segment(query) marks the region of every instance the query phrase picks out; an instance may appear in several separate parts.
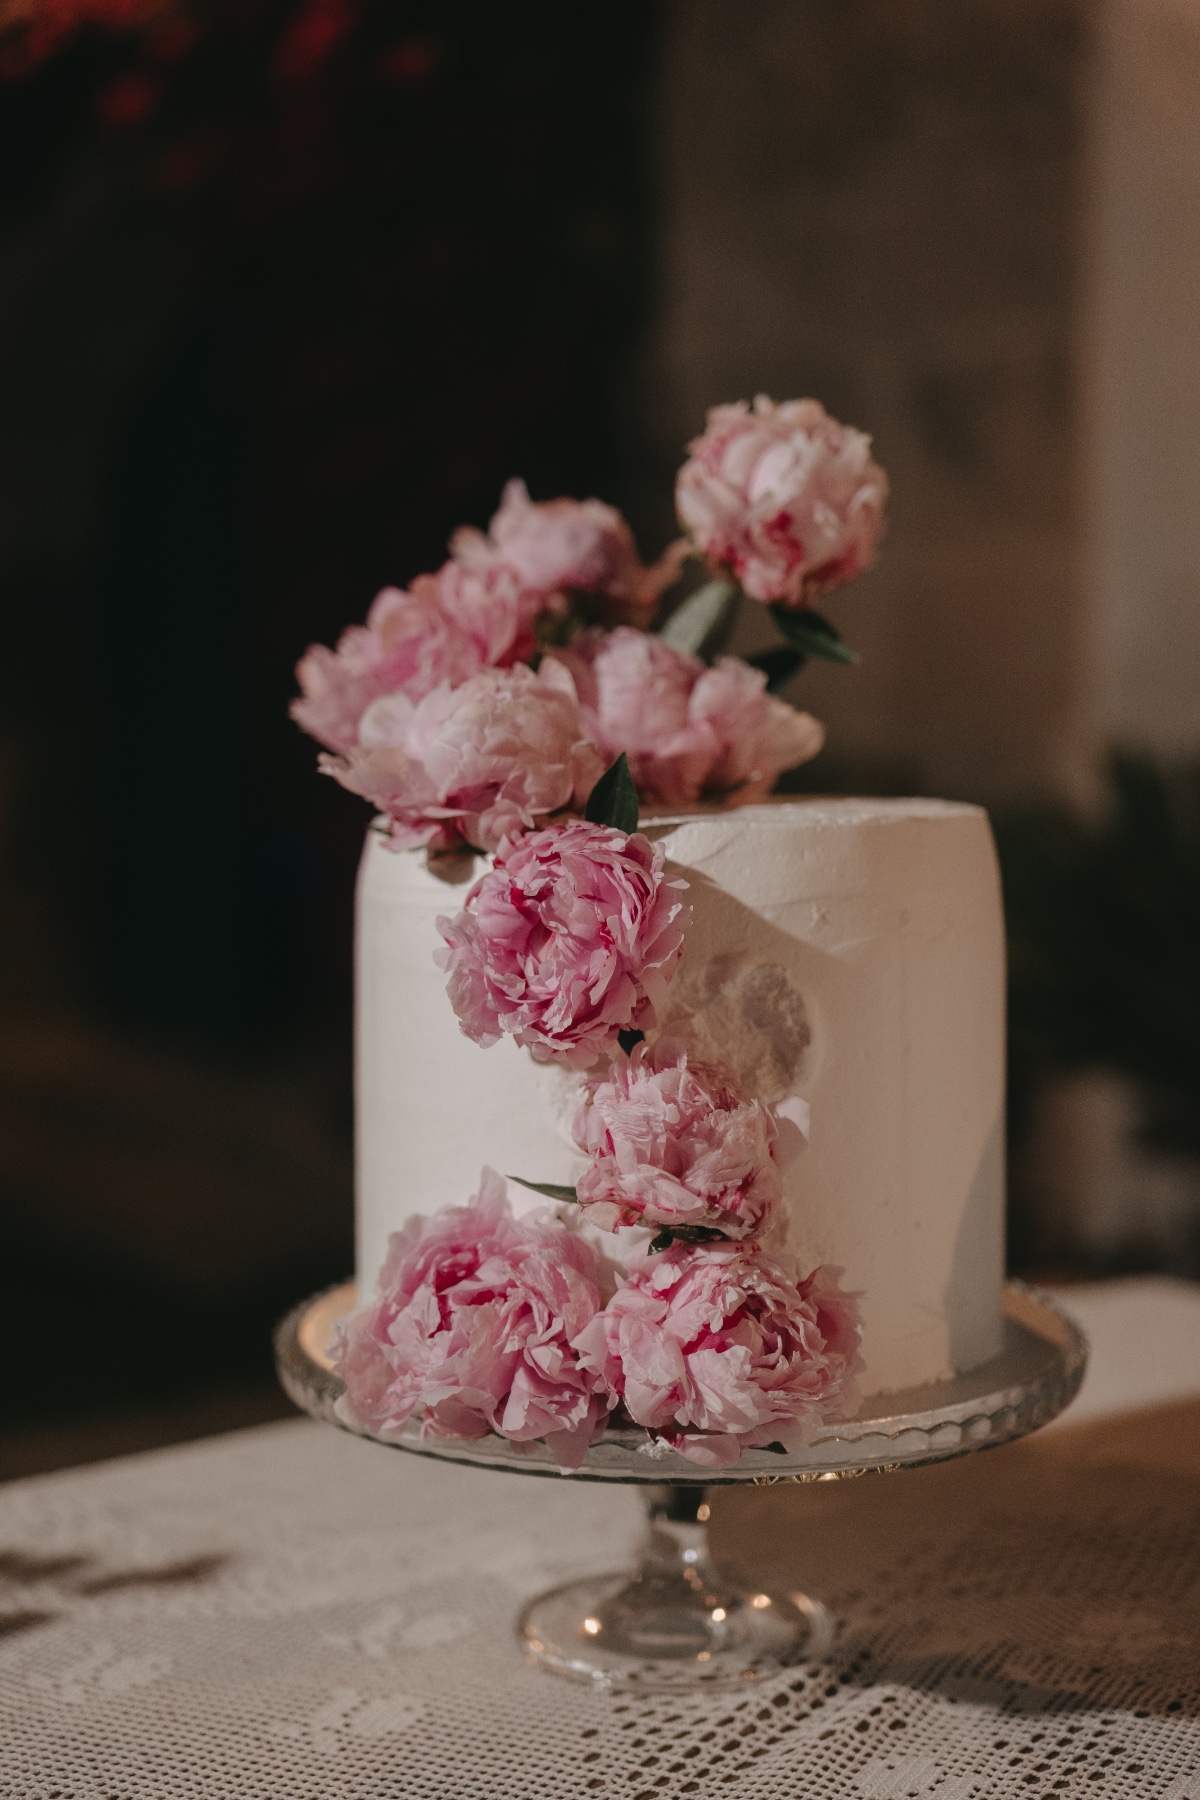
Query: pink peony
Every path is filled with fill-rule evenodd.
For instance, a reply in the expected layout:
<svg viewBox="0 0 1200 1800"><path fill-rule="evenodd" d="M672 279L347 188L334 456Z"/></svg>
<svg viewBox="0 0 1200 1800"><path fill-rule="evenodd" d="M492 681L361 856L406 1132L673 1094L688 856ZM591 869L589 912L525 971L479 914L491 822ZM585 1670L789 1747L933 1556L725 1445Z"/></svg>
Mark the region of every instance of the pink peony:
<svg viewBox="0 0 1200 1800"><path fill-rule="evenodd" d="M760 394L751 409L743 402L710 409L705 433L689 445L690 455L677 477L676 498L680 521L713 564L729 566L751 598L803 607L821 591L848 581L869 565L882 532L888 486L885 472L871 459L869 437L832 419L817 401L808 399L778 404Z"/></svg>
<svg viewBox="0 0 1200 1800"><path fill-rule="evenodd" d="M561 612L565 608L561 595L525 584L514 570L499 563L480 568L470 568L452 557L435 576L421 578L438 582L440 603L446 618L472 639L484 666L506 667L529 658L536 648L535 623L540 617Z"/></svg>
<svg viewBox="0 0 1200 1800"><path fill-rule="evenodd" d="M302 728L333 750L345 754L360 744L359 723L369 704L381 696L397 693L416 703L445 682L454 688L486 666L506 666L530 656L534 648L533 622L554 598L525 590L512 572L502 567L469 572L451 560L435 575L419 575L408 592L389 587L376 596L365 625L348 627L334 652L321 645L311 646L296 668L303 695L291 704L291 715Z"/></svg>
<svg viewBox="0 0 1200 1800"><path fill-rule="evenodd" d="M468 569L489 569L499 563L510 568L527 588L544 591L572 589L605 594L613 598L649 605L676 579L685 548L674 547L656 564L647 569L641 562L631 530L619 511L596 499L580 502L568 498L532 503L523 480L509 480L487 535L465 526L451 539L452 554Z"/></svg>
<svg viewBox="0 0 1200 1800"><path fill-rule="evenodd" d="M638 1045L630 1058L620 1055L602 1077L591 1079L573 1125L576 1143L592 1161L576 1187L585 1220L610 1231L625 1225L709 1228L736 1240L761 1231L780 1200L783 1185L775 1155L777 1132L771 1112L758 1100L745 1097L732 1078L715 1069L689 1065L682 1047L663 1039L650 1050Z"/></svg>
<svg viewBox="0 0 1200 1800"><path fill-rule="evenodd" d="M856 1299L838 1288L839 1271L825 1266L799 1281L793 1265L750 1246L674 1246L646 1260L621 1285L601 1315L591 1320L574 1343L584 1364L594 1370L615 1405L620 1400L633 1420L664 1438L692 1462L715 1468L736 1464L742 1449L780 1442L793 1451L808 1442L820 1421L850 1415L859 1403L855 1382L860 1324Z"/></svg>
<svg viewBox="0 0 1200 1800"><path fill-rule="evenodd" d="M412 1215L391 1239L375 1297L340 1324L334 1348L337 1370L347 1386L336 1408L345 1422L385 1439L398 1437L414 1413L422 1416L422 1436L480 1438L492 1431L521 1444L543 1439L565 1468L578 1468L589 1445L603 1430L607 1407L572 1343L601 1309L596 1258L586 1240L549 1215L512 1217L501 1177L485 1168L479 1195L465 1206L444 1208L431 1216Z"/></svg>
<svg viewBox="0 0 1200 1800"><path fill-rule="evenodd" d="M577 704L558 687L520 666L507 670L485 668L455 689L444 683L416 705L401 692L374 700L359 722L359 744L341 757L321 756L320 768L374 805L391 820L390 846L450 849L464 844L492 852L504 838L569 805L582 806L605 765L582 731Z"/></svg>
<svg viewBox="0 0 1200 1800"><path fill-rule="evenodd" d="M486 1047L508 1034L540 1060L559 1060L585 1068L615 1048L620 1030L651 1025L682 944L691 909L678 896L683 883L663 880L663 853L642 836L575 819L521 837L501 849L492 868L475 884L458 916L437 921L447 947L437 955L447 973L449 997L465 1034Z"/></svg>
<svg viewBox="0 0 1200 1800"><path fill-rule="evenodd" d="M743 803L769 794L779 774L817 755L825 739L820 722L765 692L767 676L739 659L723 656L712 668L655 635L622 627L611 632L587 631L543 660L542 675L578 696L585 731L610 763L623 750L640 793L648 801L686 807L701 798L735 795Z"/></svg>
<svg viewBox="0 0 1200 1800"><path fill-rule="evenodd" d="M365 625L346 628L334 652L322 645L311 646L295 670L303 694L291 704L290 715L302 728L334 751L345 753L359 744L358 723L372 700L395 691L417 701L444 681L456 686L484 665L473 639L444 614L436 578L420 577L409 592L386 587L373 601Z"/></svg>

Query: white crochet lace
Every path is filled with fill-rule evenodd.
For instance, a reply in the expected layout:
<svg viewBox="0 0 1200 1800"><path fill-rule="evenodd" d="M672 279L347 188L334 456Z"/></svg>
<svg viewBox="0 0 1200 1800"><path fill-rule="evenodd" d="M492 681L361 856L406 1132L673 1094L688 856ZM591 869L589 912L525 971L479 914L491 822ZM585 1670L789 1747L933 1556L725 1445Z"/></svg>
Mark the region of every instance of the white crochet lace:
<svg viewBox="0 0 1200 1800"><path fill-rule="evenodd" d="M438 1465L300 1422L0 1489L0 1795L5 1800L591 1800L657 1800L729 1794L732 1800L980 1800L1095 1795L1111 1800L1200 1800L1200 1512L1193 1478L1120 1466L1072 1464L1066 1435L936 1469L815 1488L721 1491L713 1495L715 1550L729 1559L782 1571L831 1605L844 1623L835 1659L733 1694L688 1698L594 1694L523 1664L512 1628L522 1599L574 1574L623 1564L641 1520L632 1492Z"/></svg>

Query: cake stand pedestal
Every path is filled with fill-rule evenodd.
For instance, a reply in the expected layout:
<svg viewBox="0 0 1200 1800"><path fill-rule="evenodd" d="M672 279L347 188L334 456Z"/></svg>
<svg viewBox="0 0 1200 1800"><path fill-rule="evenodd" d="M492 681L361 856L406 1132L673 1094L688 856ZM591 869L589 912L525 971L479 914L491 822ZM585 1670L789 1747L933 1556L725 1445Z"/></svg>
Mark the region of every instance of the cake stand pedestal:
<svg viewBox="0 0 1200 1800"><path fill-rule="evenodd" d="M743 1683L826 1653L834 1640L835 1622L818 1600L799 1593L741 1587L713 1567L707 1549L708 1489L719 1485L827 1482L921 1466L1011 1442L1061 1413L1079 1389L1087 1359L1087 1341L1069 1316L1049 1297L1010 1282L1004 1294L1004 1345L999 1355L962 1377L868 1399L854 1419L825 1424L800 1452L745 1451L735 1467L701 1476L691 1462L637 1430L610 1430L588 1453L579 1471L563 1476L545 1446L518 1447L495 1435L477 1440L421 1438L419 1422L411 1422L388 1446L452 1462L558 1479L637 1484L646 1491L650 1527L637 1568L573 1581L534 1599L518 1619L517 1633L527 1655L551 1671L596 1685L688 1690ZM275 1340L277 1370L286 1393L303 1411L347 1429L334 1410L343 1387L326 1354L334 1325L356 1302L349 1283L301 1304L280 1323Z"/></svg>

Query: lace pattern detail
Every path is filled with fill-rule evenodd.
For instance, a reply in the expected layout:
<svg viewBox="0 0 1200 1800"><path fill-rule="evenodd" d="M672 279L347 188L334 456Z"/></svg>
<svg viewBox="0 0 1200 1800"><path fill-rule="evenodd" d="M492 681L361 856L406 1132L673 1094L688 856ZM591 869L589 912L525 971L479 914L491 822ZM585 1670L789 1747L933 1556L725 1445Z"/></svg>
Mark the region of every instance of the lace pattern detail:
<svg viewBox="0 0 1200 1800"><path fill-rule="evenodd" d="M534 1481L409 1458L306 1421L0 1489L0 1797L17 1800L577 1800L660 1800L729 1794L733 1800L959 1800L1090 1795L1126 1800L1200 1800L1200 1513L1194 1469L1121 1456L1120 1426L1086 1427L943 1467L828 1486L718 1491L713 1498L715 1552L747 1573L767 1568L815 1591L844 1621L835 1655L732 1695L596 1694L524 1665L512 1634L520 1602L558 1580L626 1562L641 1522L637 1497L625 1489Z"/></svg>

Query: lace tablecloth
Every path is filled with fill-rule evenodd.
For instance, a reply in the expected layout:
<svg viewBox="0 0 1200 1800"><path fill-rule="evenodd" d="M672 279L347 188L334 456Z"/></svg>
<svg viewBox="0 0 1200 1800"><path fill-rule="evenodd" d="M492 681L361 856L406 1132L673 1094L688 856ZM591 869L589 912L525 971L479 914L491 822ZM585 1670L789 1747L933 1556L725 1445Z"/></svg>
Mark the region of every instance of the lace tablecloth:
<svg viewBox="0 0 1200 1800"><path fill-rule="evenodd" d="M621 1563L641 1518L628 1492L436 1465L301 1421L0 1488L0 1795L7 1800L607 1800L729 1795L732 1800L889 1800L1092 1795L1200 1800L1200 1399L1071 1426L954 1465L821 1487L717 1491L713 1504L717 1552L746 1571L781 1569L834 1607L843 1626L835 1658L725 1697L599 1695L524 1665L513 1640L514 1617L524 1597L575 1573Z"/></svg>

